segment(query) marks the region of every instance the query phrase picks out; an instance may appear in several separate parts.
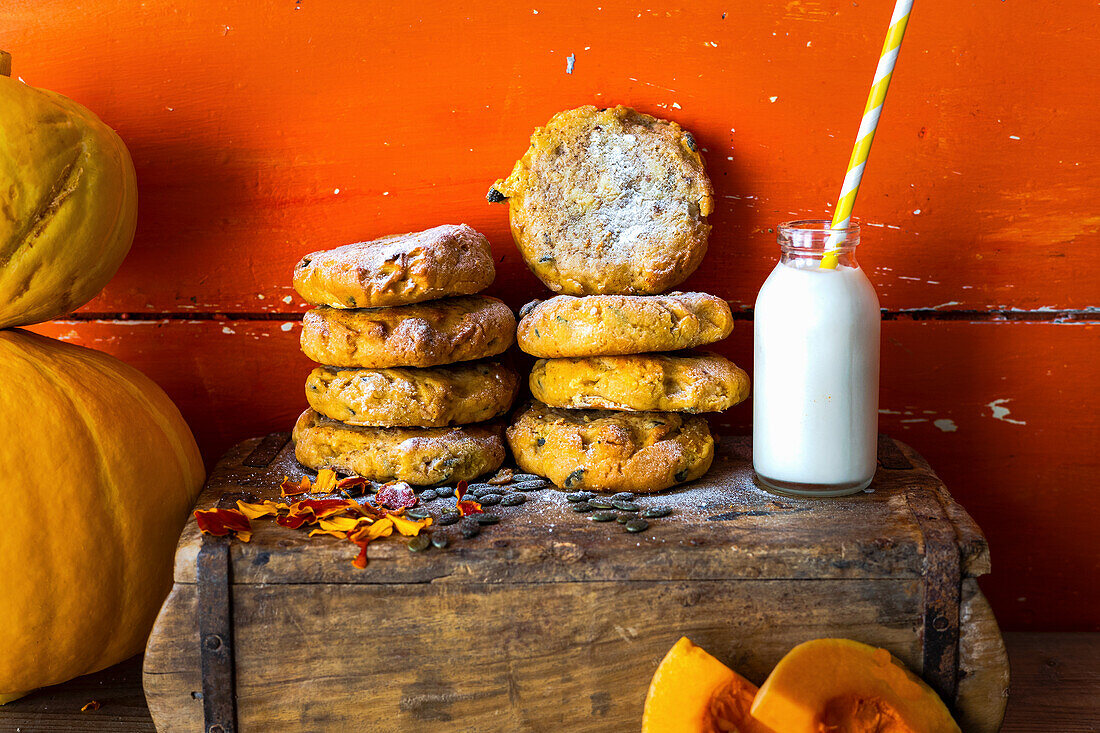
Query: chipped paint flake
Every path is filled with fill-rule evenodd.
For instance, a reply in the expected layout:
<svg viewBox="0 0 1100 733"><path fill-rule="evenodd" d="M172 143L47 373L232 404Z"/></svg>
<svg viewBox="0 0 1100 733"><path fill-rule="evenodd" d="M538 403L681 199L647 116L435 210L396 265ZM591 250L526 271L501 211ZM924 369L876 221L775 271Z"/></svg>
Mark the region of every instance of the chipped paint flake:
<svg viewBox="0 0 1100 733"><path fill-rule="evenodd" d="M231 335L236 333L233 329L228 326L223 326L222 331L223 334L227 334Z"/></svg>
<svg viewBox="0 0 1100 733"><path fill-rule="evenodd" d="M957 426L952 419L938 419L933 421L933 425L940 430L944 432L957 432Z"/></svg>
<svg viewBox="0 0 1100 733"><path fill-rule="evenodd" d="M282 302L288 304L292 303L292 297L291 295L287 295L282 298Z"/></svg>
<svg viewBox="0 0 1100 733"><path fill-rule="evenodd" d="M777 101L778 97L779 96L770 96L769 99L771 103L775 103Z"/></svg>
<svg viewBox="0 0 1100 733"><path fill-rule="evenodd" d="M1013 424L1022 425L1026 425L1026 421L1009 418L1010 410L1002 405L1012 400L1009 398L1001 398L986 404L992 411L992 417L1001 421Z"/></svg>
<svg viewBox="0 0 1100 733"><path fill-rule="evenodd" d="M294 325L294 322L284 322L280 327L281 331L287 332L291 331Z"/></svg>
<svg viewBox="0 0 1100 733"><path fill-rule="evenodd" d="M566 60L566 74L572 74L574 69L576 59L575 54L571 53Z"/></svg>

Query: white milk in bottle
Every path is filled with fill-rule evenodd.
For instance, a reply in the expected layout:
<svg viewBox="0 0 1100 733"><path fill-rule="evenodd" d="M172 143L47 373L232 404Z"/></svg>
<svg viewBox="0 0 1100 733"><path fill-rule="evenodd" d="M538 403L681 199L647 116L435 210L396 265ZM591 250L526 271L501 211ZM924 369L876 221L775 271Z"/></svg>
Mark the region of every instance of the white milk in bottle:
<svg viewBox="0 0 1100 733"><path fill-rule="evenodd" d="M836 496L858 492L869 485L876 469L880 318L879 303L873 287L854 257L859 240L859 226L850 226L838 247L838 236L830 243L829 221L795 221L779 226L780 260L760 290L755 306L753 400L753 465L759 480L770 489L797 495ZM836 257L836 268L820 267L828 246Z"/></svg>

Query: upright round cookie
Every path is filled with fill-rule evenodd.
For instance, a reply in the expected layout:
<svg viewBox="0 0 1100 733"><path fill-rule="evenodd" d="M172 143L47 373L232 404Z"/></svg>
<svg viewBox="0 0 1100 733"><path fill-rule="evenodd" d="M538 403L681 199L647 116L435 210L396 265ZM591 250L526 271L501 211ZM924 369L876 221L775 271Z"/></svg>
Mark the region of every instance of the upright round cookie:
<svg viewBox="0 0 1100 733"><path fill-rule="evenodd" d="M541 302L536 301L523 307L517 335L520 348L527 353L541 358L603 356L677 350L710 344L728 336L734 326L728 303L707 293L674 293L656 296L557 296Z"/></svg>
<svg viewBox="0 0 1100 733"><path fill-rule="evenodd" d="M495 182L487 197L491 202L508 201L513 237L528 266L552 291L569 294L649 294L663 292L681 283L697 268L705 254L710 227L706 219L713 209L713 190L693 137L677 125L621 106L606 110L585 106L557 114L531 136L531 145L506 179Z"/></svg>
<svg viewBox="0 0 1100 733"><path fill-rule="evenodd" d="M324 365L343 367L387 368L403 366L426 367L491 357L503 352L513 343L516 323L511 310L499 299L477 295L443 299L411 305L372 309L345 310L322 307L311 310L304 315L301 336L301 349L311 360Z"/></svg>
<svg viewBox="0 0 1100 733"><path fill-rule="evenodd" d="M306 397L311 407L322 415L352 425L389 427L398 426L437 427L486 421L496 417L510 408L518 390L518 377L513 370L498 363L480 361L427 368L343 369L322 366L314 369L306 381Z"/></svg>
<svg viewBox="0 0 1100 733"><path fill-rule="evenodd" d="M364 308L410 304L444 297L477 293L493 282L495 271L490 245L485 237L466 224L438 226L424 231L393 235L308 254L294 267L294 288L308 303L336 308Z"/></svg>
<svg viewBox="0 0 1100 733"><path fill-rule="evenodd" d="M552 408L535 401L517 416L507 430L507 440L517 463L524 471L547 477L560 488L651 493L700 477L710 468L714 455L714 442L705 418L668 412L631 413L596 410L567 410Z"/></svg>
<svg viewBox="0 0 1100 733"><path fill-rule="evenodd" d="M528 379L533 398L553 407L572 409L601 409L631 411L670 411L690 413L719 412L741 402L748 396L750 383L746 373L727 359L717 354L648 354L576 358L540 359L534 366Z"/></svg>
<svg viewBox="0 0 1100 733"><path fill-rule="evenodd" d="M310 408L301 414L293 430L296 458L302 465L315 470L327 468L359 475L373 481L403 481L417 485L428 485L472 479L498 468L504 460L505 452L499 425L477 425L449 428L386 428L350 426L322 416Z"/></svg>

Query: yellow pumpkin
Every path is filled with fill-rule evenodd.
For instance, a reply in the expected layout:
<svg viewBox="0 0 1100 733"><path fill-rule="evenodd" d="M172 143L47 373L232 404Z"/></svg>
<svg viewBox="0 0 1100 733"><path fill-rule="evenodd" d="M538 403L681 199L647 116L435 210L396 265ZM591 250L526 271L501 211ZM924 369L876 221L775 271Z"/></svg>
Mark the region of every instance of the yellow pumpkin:
<svg viewBox="0 0 1100 733"><path fill-rule="evenodd" d="M936 693L885 650L846 639L817 639L796 646L779 662L758 692L752 705L751 714L766 730L776 733L819 733L826 731L841 733L960 733L960 729Z"/></svg>
<svg viewBox="0 0 1100 733"><path fill-rule="evenodd" d="M641 733L760 733L748 712L757 691L757 687L686 638L682 637L667 653L653 676L645 703Z"/></svg>
<svg viewBox="0 0 1100 733"><path fill-rule="evenodd" d="M204 470L194 438L175 405L159 387L135 369L105 354L16 329L0 331L0 480L4 487L0 510L0 705L38 688L110 666L142 650L157 613L171 585L176 542L204 480Z"/></svg>
<svg viewBox="0 0 1100 733"><path fill-rule="evenodd" d="M10 77L10 56L0 51L0 328L38 323L62 316L85 304L107 284L130 249L136 225L137 205L136 177L130 155L118 135L89 110L58 93L34 88Z"/></svg>

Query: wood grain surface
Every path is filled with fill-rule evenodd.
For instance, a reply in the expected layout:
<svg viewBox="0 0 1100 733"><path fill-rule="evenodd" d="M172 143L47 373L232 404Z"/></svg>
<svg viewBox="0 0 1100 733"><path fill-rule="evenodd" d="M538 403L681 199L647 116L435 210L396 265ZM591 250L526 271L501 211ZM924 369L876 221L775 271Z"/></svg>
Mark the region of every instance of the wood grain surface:
<svg viewBox="0 0 1100 733"><path fill-rule="evenodd" d="M477 4L432 1L399 5L279 0L179 4L156 0L104 0L91 5L19 0L5 4L0 46L14 54L13 75L86 104L120 132L133 154L140 184L140 219L133 251L109 287L71 321L45 325L38 330L116 354L147 372L181 405L210 462L246 436L287 429L302 406L307 362L296 350L296 323L304 307L290 287L290 267L307 251L399 231L464 220L488 234L498 262L498 279L490 291L514 307L544 292L511 245L505 211L484 202L484 192L524 151L530 131L559 110L582 104L626 104L683 122L703 146L718 202L708 259L684 287L721 294L745 320L721 349L749 369L752 299L775 259L774 224L792 218L830 215L892 4L884 0L768 0L730 5L709 0L657 7L626 0ZM861 256L885 308L882 426L925 454L986 531L999 563L983 584L1004 626L1017 629L1100 629L1100 589L1081 580L1097 573L1096 526L1100 527L1097 336L1100 309L1100 219L1093 204L1100 189L1100 118L1094 113L1100 24L1093 2L951 2L929 0L914 12L855 213L865 225ZM751 410L741 405L717 420L745 430Z"/></svg>
<svg viewBox="0 0 1100 733"><path fill-rule="evenodd" d="M1007 709L1000 733L1098 733L1100 725L1100 633L1006 633L1004 640L1012 667L1012 677ZM83 733L87 731L116 731L120 733L152 733L155 729L146 708L142 691L142 658L135 657L108 670L40 691L0 708L0 728L48 733ZM79 713L79 708L93 697L104 705L95 713Z"/></svg>
<svg viewBox="0 0 1100 733"><path fill-rule="evenodd" d="M358 548L329 538L310 538L273 522L256 521L250 543L230 542L233 640L238 721L245 730L351 729L385 731L437 724L454 731L603 731L632 729L654 664L683 633L759 683L788 649L809 638L847 637L887 648L931 682L939 663L927 667L930 573L942 572L929 556L950 551L960 567L949 580L952 610L959 612L958 653L946 667L961 684L952 699L960 724L971 733L996 733L1004 712L1009 667L997 624L973 577L990 569L982 533L917 453L885 437L880 441L880 467L868 491L853 499L781 499L753 486L750 441L744 436L727 436L719 441L715 465L705 477L660 497L639 497L641 506L666 503L677 509L641 534L627 534L616 523L600 524L571 510L562 492L550 489L528 493L522 506L491 508L502 520L471 540L442 528L453 539L448 549L412 554L399 539L371 544L365 570L350 565ZM180 539L172 590L151 635L145 659L145 691L154 719L162 731L201 730L204 703L193 692L208 690L199 662L196 560L204 541L192 519ZM251 460L263 444L259 438L243 442L218 462L198 505L214 506L224 494L276 500L283 477L304 475L289 444L263 461ZM424 504L435 517L455 501L443 499Z"/></svg>

